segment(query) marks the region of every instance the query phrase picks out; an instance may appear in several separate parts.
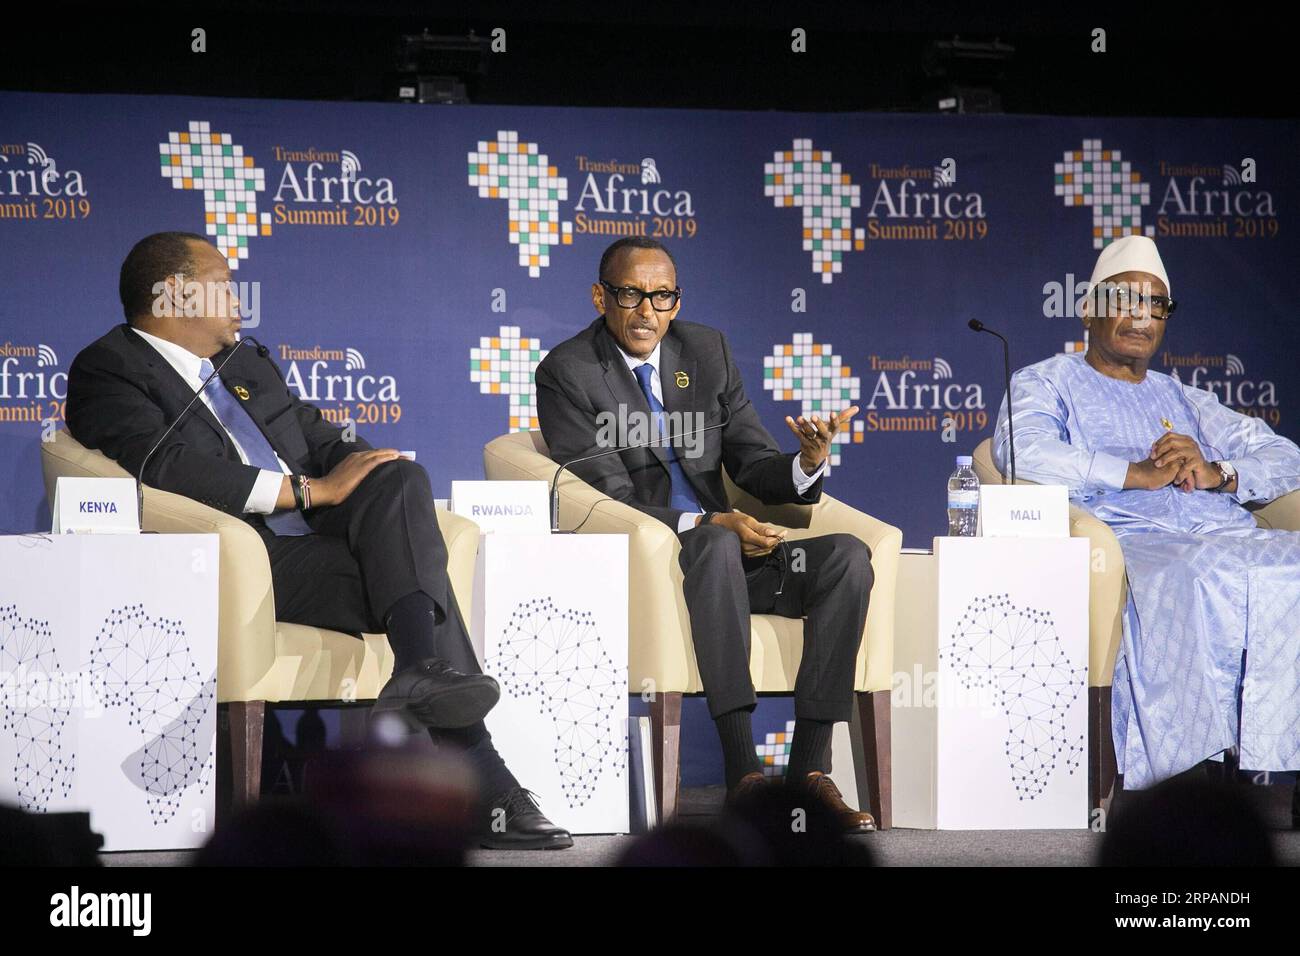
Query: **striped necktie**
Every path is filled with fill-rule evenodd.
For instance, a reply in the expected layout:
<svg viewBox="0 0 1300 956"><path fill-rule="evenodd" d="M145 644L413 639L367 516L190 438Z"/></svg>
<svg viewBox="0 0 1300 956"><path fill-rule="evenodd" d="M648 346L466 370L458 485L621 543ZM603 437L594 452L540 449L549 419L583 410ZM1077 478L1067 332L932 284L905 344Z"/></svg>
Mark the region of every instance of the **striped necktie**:
<svg viewBox="0 0 1300 956"><path fill-rule="evenodd" d="M274 450L249 414L223 385L219 376L213 376L208 383L205 394L219 420L246 455L249 464L260 469L278 472L282 471ZM285 536L310 534L314 531L300 512L295 509L277 511L263 516L268 527L278 536ZM209 359L201 359L199 376L206 381L214 368Z"/></svg>

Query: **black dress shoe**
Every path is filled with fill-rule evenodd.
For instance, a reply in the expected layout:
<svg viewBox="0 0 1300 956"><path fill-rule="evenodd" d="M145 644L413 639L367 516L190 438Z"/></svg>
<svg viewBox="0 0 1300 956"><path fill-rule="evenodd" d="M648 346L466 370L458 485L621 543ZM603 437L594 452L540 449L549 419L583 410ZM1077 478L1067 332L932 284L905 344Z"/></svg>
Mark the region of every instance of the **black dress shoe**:
<svg viewBox="0 0 1300 956"><path fill-rule="evenodd" d="M569 832L554 824L542 814L535 794L521 787L517 787L503 793L489 803L485 811L487 817L484 830L480 836L480 845L487 849L516 850L558 849L572 847L573 840Z"/></svg>
<svg viewBox="0 0 1300 956"><path fill-rule="evenodd" d="M391 711L399 712L413 725L442 729L464 728L483 719L499 699L500 690L495 678L481 674L465 674L456 670L444 659L430 658L394 674L381 690L374 706L375 713Z"/></svg>

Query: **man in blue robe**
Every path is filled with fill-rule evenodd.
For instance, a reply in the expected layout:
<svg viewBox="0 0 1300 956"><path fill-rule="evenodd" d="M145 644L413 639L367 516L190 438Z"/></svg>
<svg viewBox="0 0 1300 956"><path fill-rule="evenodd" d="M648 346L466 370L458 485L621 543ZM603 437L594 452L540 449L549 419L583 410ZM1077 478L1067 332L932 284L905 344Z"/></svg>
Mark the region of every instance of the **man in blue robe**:
<svg viewBox="0 0 1300 956"><path fill-rule="evenodd" d="M1111 243L1100 253L1082 313L1090 344L1085 354L1057 355L1013 375L1017 475L1038 483L1067 485L1071 500L1113 528L1124 554L1129 589L1113 682L1112 725L1117 762L1126 789L1147 787L1235 747L1243 769L1280 771L1300 769L1300 533L1259 529L1245 505L1270 501L1300 487L1300 449L1262 421L1224 407L1213 394L1149 369L1174 308L1167 274L1153 240L1130 235ZM1003 402L993 442L995 463L1005 473L1008 456L1007 405Z"/></svg>

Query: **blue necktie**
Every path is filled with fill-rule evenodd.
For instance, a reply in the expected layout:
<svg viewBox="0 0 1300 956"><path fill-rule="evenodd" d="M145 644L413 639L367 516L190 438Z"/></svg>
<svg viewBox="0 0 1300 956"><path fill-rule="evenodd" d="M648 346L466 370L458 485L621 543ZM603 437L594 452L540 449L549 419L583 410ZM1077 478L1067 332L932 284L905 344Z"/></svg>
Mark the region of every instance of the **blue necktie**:
<svg viewBox="0 0 1300 956"><path fill-rule="evenodd" d="M671 483L671 508L698 514L702 509L693 489L682 468L671 445L665 445ZM654 394L652 387L652 379L655 369L650 363L643 363L633 370L653 414L657 437L665 437L665 407Z"/></svg>
<svg viewBox="0 0 1300 956"><path fill-rule="evenodd" d="M278 472L282 471L273 448L247 412L222 384L219 376L215 376L207 383L206 396L219 420L247 456L249 464L260 469ZM278 536L312 534L313 530L299 511L292 509L277 511L263 516L268 527ZM200 376L204 380L213 372L213 366L208 359L201 359Z"/></svg>

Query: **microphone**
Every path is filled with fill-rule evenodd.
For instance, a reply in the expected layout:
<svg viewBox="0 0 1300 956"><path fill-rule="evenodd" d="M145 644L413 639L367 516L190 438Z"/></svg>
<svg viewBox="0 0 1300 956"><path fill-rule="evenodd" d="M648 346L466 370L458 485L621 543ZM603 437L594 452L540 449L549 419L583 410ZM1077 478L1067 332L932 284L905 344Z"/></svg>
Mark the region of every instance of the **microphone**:
<svg viewBox="0 0 1300 956"><path fill-rule="evenodd" d="M1004 336L984 325L980 320L973 318L968 321L968 327L974 331L988 333L1002 340L1004 364L1004 376L1007 398L1010 466L1010 483L1014 485L1016 481L1016 464L1014 442L1014 424L1011 391L1011 367L1009 353L1009 343Z"/></svg>
<svg viewBox="0 0 1300 956"><path fill-rule="evenodd" d="M717 397L724 414L723 420L717 423L673 436L665 436L572 459L561 464L552 479L550 492L551 524L552 533L560 533L559 524L559 504L558 481L562 473L572 465L639 448L659 446L666 441L670 447L674 442L683 438L724 427L729 423L731 412L729 400L721 394Z"/></svg>
<svg viewBox="0 0 1300 956"><path fill-rule="evenodd" d="M139 526L143 529L143 476L148 460L171 433L206 389L211 380L215 378L245 342L252 342L256 347L257 354L265 359L270 350L250 335L238 340L229 353L214 369L212 373L204 380L199 389L145 455L135 477Z"/></svg>
<svg viewBox="0 0 1300 956"><path fill-rule="evenodd" d="M246 342L252 342L256 347L256 353L261 358L267 358L270 350L258 340L254 337L250 335L241 335L241 338L238 340L237 345Z"/></svg>

